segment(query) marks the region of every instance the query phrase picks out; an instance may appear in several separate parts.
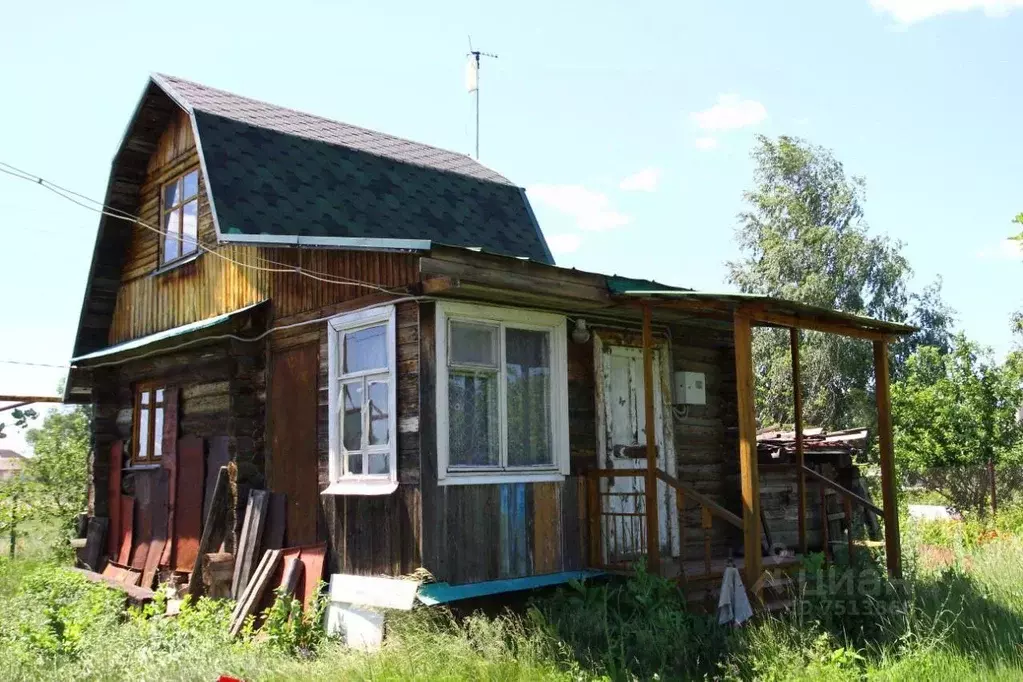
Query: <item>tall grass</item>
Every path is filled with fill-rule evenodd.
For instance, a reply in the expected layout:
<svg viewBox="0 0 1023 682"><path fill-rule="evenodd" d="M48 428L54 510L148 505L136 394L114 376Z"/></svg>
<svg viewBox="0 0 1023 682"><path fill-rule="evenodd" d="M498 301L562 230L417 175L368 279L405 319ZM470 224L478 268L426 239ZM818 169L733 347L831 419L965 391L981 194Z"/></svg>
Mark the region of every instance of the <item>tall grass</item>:
<svg viewBox="0 0 1023 682"><path fill-rule="evenodd" d="M910 527L907 531L907 582L895 586L880 582L878 589L845 591L829 587L835 574L812 572L807 586L819 588L782 616L762 616L744 628L719 627L710 617L686 611L683 593L672 584L643 574L633 580L573 586L534 602L523 612L492 617L477 614L459 620L444 610L424 609L390 618L386 646L374 655L353 651L336 641L319 641L309 646L280 645L280 638L260 636L232 639L226 635L230 605L207 600L186 606L178 617L157 616L158 607L144 612L124 610L115 594L49 562L33 559L0 562L0 680L211 680L222 673L249 680L569 680L710 679L733 680L1023 680L1023 540L1006 530L993 536L984 529ZM939 566L922 559L935 541L950 552ZM860 578L873 569L867 564L858 567ZM975 541L955 534L984 537Z"/></svg>

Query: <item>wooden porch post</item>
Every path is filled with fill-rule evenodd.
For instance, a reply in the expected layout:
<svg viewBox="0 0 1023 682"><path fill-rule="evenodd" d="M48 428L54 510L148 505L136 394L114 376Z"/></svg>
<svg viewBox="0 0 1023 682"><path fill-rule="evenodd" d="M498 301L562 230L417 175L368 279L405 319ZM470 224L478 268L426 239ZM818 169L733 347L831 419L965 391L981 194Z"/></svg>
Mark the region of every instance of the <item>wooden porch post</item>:
<svg viewBox="0 0 1023 682"><path fill-rule="evenodd" d="M803 437L802 393L799 352L799 329L790 327L790 337L794 407L794 421L797 475L798 513L798 532L799 550L802 555L807 554L806 521L806 485L804 469L805 463Z"/></svg>
<svg viewBox="0 0 1023 682"><path fill-rule="evenodd" d="M762 569L760 503L752 356L752 334L750 317L738 312L734 317L734 331L739 437L739 451L743 512L745 565L747 583L751 590L760 578Z"/></svg>
<svg viewBox="0 0 1023 682"><path fill-rule="evenodd" d="M897 579L902 577L896 484L894 466L893 440L890 407L888 351L887 341L874 341L874 356L878 429L883 507L885 526L885 538L887 565L889 576Z"/></svg>
<svg viewBox="0 0 1023 682"><path fill-rule="evenodd" d="M644 304L642 308L643 318L642 334L643 350L644 400L647 466L644 489L645 493L646 518L647 568L648 572L654 575L660 575L659 518L657 487L657 456L654 393L653 356L653 344L651 320L651 310L649 304Z"/></svg>

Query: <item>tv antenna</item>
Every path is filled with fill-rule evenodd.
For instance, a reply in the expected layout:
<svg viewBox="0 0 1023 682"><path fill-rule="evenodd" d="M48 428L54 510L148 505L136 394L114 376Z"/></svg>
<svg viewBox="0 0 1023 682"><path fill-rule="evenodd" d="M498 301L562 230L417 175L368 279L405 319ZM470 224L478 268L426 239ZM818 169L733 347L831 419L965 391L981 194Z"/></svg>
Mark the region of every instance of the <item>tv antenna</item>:
<svg viewBox="0 0 1023 682"><path fill-rule="evenodd" d="M473 49L470 35L469 37L469 48L466 77L466 83L468 92L475 93L475 154L477 161L479 157L480 115L480 101L479 76L481 61L481 57L498 59L498 55Z"/></svg>

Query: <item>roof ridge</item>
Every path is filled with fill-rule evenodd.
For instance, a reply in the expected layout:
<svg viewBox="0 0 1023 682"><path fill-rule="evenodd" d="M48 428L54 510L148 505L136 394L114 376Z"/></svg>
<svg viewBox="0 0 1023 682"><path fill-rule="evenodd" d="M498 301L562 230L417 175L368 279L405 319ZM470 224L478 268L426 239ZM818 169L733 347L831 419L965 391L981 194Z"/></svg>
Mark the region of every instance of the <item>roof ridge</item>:
<svg viewBox="0 0 1023 682"><path fill-rule="evenodd" d="M185 83L194 86L251 102L313 118L336 125L342 125L372 135L383 137L461 158L471 163L482 167L497 176L507 184L515 186L509 179L494 169L469 155L427 143L354 124L302 110L251 97L176 76L152 71L151 77L158 78L173 89L175 81ZM184 93L177 92L180 98L186 102L190 108L196 108ZM225 117L224 115L199 107L199 110Z"/></svg>

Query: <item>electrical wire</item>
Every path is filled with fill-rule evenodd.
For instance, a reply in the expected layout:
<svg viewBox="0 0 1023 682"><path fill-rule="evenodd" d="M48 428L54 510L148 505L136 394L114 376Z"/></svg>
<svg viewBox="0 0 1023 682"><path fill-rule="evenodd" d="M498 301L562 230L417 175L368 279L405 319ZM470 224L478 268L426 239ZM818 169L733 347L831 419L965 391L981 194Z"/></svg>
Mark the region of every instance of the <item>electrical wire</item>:
<svg viewBox="0 0 1023 682"><path fill-rule="evenodd" d="M36 184L81 207L108 217L133 223L162 236L168 235L166 231L148 224L136 216L71 190L0 160L0 172ZM258 256L256 258L282 267L265 267L239 261L219 252L219 248L212 248L203 244L197 240L195 243L198 249L243 268L272 273L295 273L323 283L364 287L389 294L399 294L402 290L393 290L370 282L313 271L297 266L291 266Z"/></svg>
<svg viewBox="0 0 1023 682"><path fill-rule="evenodd" d="M0 364L4 364L24 366L38 367L60 369L66 369L70 366L66 364L59 365L43 363L0 359Z"/></svg>

